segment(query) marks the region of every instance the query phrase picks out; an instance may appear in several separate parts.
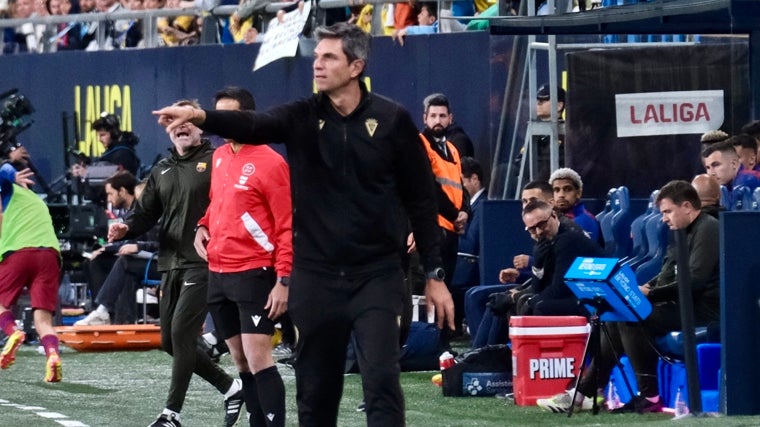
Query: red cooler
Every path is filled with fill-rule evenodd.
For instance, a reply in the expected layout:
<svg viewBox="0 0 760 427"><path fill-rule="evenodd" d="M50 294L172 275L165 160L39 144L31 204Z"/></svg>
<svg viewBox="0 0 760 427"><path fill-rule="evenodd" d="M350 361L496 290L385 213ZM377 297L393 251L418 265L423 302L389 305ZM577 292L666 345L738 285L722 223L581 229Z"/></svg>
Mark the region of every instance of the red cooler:
<svg viewBox="0 0 760 427"><path fill-rule="evenodd" d="M514 397L517 405L522 406L535 405L537 399L550 397L569 388L568 384L576 378L580 368L587 338L590 328L586 318L581 316L512 316L510 320L509 333L512 345Z"/></svg>

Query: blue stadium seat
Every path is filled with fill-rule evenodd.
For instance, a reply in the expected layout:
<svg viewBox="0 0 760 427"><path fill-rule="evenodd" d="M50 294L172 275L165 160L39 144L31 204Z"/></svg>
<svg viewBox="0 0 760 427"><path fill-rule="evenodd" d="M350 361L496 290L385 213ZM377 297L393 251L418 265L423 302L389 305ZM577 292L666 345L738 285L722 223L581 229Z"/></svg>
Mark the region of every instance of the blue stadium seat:
<svg viewBox="0 0 760 427"><path fill-rule="evenodd" d="M638 266L635 270L638 283L643 284L655 277L659 272L667 248L669 228L661 221L662 215L656 205L654 207L656 213L647 221L645 231L648 244L648 248L647 259Z"/></svg>
<svg viewBox="0 0 760 427"><path fill-rule="evenodd" d="M612 232L615 243L614 257L619 258L624 258L631 254L632 249L631 226L634 219L634 215L631 208L629 189L624 186L620 186L617 191L616 202L618 206L618 210L613 214L612 223Z"/></svg>
<svg viewBox="0 0 760 427"><path fill-rule="evenodd" d="M726 186L722 185L720 187L721 196L720 197L720 206L727 208L725 209L729 209L730 205L730 201L731 199L730 194Z"/></svg>
<svg viewBox="0 0 760 427"><path fill-rule="evenodd" d="M616 244L612 227L613 217L620 209L620 205L618 199L618 188L613 188L608 191L607 199L604 210L596 216L597 220L599 223L605 247L606 254L613 255L616 249Z"/></svg>
<svg viewBox="0 0 760 427"><path fill-rule="evenodd" d="M646 258L648 251L648 243L646 238L645 229L646 224L654 214L654 203L659 190L654 190L650 196L645 212L634 219L631 224L631 229L632 249L630 255L625 258L621 261L623 264L628 265L635 270Z"/></svg>
<svg viewBox="0 0 760 427"><path fill-rule="evenodd" d="M751 210L760 210L760 187L757 187L752 194L752 197Z"/></svg>
<svg viewBox="0 0 760 427"><path fill-rule="evenodd" d="M731 205L728 210L734 211L751 210L752 206L752 198L753 194L749 187L743 186L735 186L731 192Z"/></svg>
<svg viewBox="0 0 760 427"><path fill-rule="evenodd" d="M151 273L151 263L157 262L158 254L156 253L149 259L146 265L143 278L141 282L143 295L142 302L142 319L143 323L147 323L147 289L150 287L159 287L161 283L161 280L152 278Z"/></svg>

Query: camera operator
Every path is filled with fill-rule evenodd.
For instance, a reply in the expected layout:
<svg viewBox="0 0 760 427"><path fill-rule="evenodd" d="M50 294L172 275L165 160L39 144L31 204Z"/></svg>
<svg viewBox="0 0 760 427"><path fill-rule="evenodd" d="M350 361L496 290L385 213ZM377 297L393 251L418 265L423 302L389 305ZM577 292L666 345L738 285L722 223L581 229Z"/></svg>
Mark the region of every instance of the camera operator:
<svg viewBox="0 0 760 427"><path fill-rule="evenodd" d="M7 152L2 153L2 163L9 163L13 166L15 170L20 171L29 167L30 159L30 155L24 146L19 144L17 145L13 145L9 147Z"/></svg>
<svg viewBox="0 0 760 427"><path fill-rule="evenodd" d="M139 138L132 132L120 130L120 121L116 115L108 113L103 113L100 118L93 122L92 129L97 133L98 139L106 150L98 159L93 162L92 166L101 166L112 165L119 166L119 170L127 170L136 176L140 165L140 161L135 151L134 146L139 142ZM72 175L78 177L83 178L87 177L88 167L83 159L72 167Z"/></svg>
<svg viewBox="0 0 760 427"><path fill-rule="evenodd" d="M76 151L72 153L77 159L77 163L72 166L71 172L72 176L76 177L87 183L85 192L89 199L96 203L102 204L105 200L105 195L101 182L95 183L99 180L103 180L115 172L123 170L129 171L133 176L138 176L140 161L134 147L140 140L134 133L120 130L120 121L116 115L104 112L92 125L92 129L97 133L98 139L106 150L101 156L88 165L90 159ZM116 169L107 169L108 166L116 166Z"/></svg>

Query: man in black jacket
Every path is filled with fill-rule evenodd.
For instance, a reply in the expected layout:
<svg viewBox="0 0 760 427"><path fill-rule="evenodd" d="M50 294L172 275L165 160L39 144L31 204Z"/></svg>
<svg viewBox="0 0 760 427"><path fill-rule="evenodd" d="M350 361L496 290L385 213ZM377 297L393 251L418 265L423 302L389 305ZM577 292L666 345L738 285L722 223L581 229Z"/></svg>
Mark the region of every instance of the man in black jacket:
<svg viewBox="0 0 760 427"><path fill-rule="evenodd" d="M293 198L294 266L290 282L289 310L299 333L295 365L300 426L336 426L342 388L346 348L350 333L354 333L358 363L362 374L368 426L404 426L404 403L399 378L399 322L406 293L401 265L406 217L410 220L427 277L426 292L428 308L434 305L439 326L453 328L453 303L443 280L445 275L441 266L436 203L432 173L410 114L396 103L368 91L360 80L368 59L370 36L352 24L341 23L317 29L313 71L318 93L305 100L287 104L264 113L245 111L205 111L200 109L169 107L154 112L169 133L189 121L225 138L259 144L277 140L286 144L290 166Z"/></svg>
<svg viewBox="0 0 760 427"><path fill-rule="evenodd" d="M170 137L174 146L170 156L162 160L152 169L139 203L133 215L123 223L111 224L108 235L109 241L134 238L148 231L161 220L158 269L162 273L161 294L159 305L162 349L172 356L172 378L165 409L151 426L162 427L180 427L180 414L193 371L206 380L225 396L225 426L232 426L237 422L242 408L243 396L240 380L234 380L210 359L207 353L196 345L207 311L208 267L194 249L195 226L208 207L213 148L208 141L201 139L201 130L189 123L173 128ZM174 105L198 105L189 101L180 101Z"/></svg>

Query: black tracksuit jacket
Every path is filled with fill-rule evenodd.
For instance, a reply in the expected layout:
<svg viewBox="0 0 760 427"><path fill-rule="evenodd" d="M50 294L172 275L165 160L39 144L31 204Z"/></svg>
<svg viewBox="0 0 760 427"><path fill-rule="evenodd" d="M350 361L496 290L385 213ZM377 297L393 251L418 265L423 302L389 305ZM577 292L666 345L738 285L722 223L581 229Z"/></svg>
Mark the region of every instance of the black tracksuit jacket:
<svg viewBox="0 0 760 427"><path fill-rule="evenodd" d="M429 271L441 265L434 180L430 166L413 122L408 112L395 102L367 91L362 84L362 98L358 106L350 115L343 117L332 106L327 96L320 93L306 99L280 106L263 113L244 111L206 111L206 121L200 128L223 137L255 144L278 142L286 145L291 174L291 187L294 212L293 217L294 266L316 272L343 275L366 272L397 262L404 250L407 214L412 225L423 265Z"/></svg>

